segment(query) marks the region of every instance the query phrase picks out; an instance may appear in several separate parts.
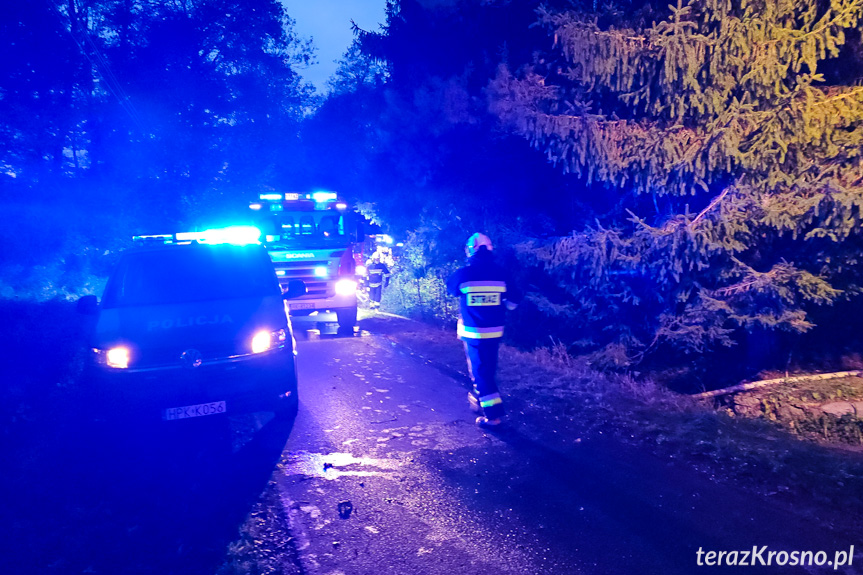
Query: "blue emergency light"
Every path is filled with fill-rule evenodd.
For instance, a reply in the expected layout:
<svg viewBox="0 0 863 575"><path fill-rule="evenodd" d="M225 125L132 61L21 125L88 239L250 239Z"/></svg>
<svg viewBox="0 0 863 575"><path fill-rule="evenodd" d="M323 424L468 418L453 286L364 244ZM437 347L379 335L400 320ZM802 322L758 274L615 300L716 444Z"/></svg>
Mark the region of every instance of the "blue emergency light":
<svg viewBox="0 0 863 575"><path fill-rule="evenodd" d="M196 232L181 232L173 234L147 235L133 236L133 241L154 242L160 242L164 244L182 243L223 244L235 245L239 246L260 243L261 231L253 226L230 226L223 228L217 228Z"/></svg>
<svg viewBox="0 0 863 575"><path fill-rule="evenodd" d="M323 203L329 201L333 201L338 199L338 196L336 192L329 192L320 191L312 193L312 199L317 203Z"/></svg>

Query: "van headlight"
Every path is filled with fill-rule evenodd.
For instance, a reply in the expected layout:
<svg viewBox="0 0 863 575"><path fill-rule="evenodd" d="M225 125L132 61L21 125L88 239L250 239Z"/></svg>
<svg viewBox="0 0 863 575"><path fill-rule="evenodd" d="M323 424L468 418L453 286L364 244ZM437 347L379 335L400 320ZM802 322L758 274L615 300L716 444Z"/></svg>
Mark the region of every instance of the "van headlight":
<svg viewBox="0 0 863 575"><path fill-rule="evenodd" d="M357 282L353 280L349 279L342 279L337 281L335 285L335 291L337 295L344 296L349 296L355 294L357 287Z"/></svg>
<svg viewBox="0 0 863 575"><path fill-rule="evenodd" d="M130 358L130 353L128 348L121 346L116 346L106 350L95 348L92 350L95 355L96 363L117 369L128 369Z"/></svg>
<svg viewBox="0 0 863 575"><path fill-rule="evenodd" d="M283 345L286 339L286 329L280 329L275 331L261 330L255 333L251 341L251 348L253 353L261 353Z"/></svg>

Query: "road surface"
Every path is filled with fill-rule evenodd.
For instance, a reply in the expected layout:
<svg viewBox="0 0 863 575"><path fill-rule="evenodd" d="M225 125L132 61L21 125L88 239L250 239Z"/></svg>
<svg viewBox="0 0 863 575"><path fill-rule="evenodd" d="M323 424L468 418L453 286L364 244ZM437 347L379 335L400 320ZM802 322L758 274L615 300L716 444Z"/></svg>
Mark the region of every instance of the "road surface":
<svg viewBox="0 0 863 575"><path fill-rule="evenodd" d="M818 521L803 519L786 507L723 485L683 463L668 462L601 436L579 437L557 433L552 406L531 406L514 399L510 404L513 423L507 431L491 433L477 429L467 405L465 385L403 352L381 336L312 339L300 343L301 409L275 476L279 499L285 511L303 573L317 574L580 574L688 574L720 569L697 565L697 550L718 552L768 547L748 560L757 563L751 572L778 573L820 572L786 565L758 564L772 551L824 551L831 562L852 546L863 550L861 537L824 530ZM841 573L861 573L862 556L848 566L840 566ZM738 565L733 572L750 571Z"/></svg>
<svg viewBox="0 0 863 575"><path fill-rule="evenodd" d="M512 422L508 430L491 433L476 428L466 402L466 381L402 351L367 321L368 331L349 337L299 338L300 408L296 421L281 424L268 413L229 419L201 418L148 428L134 424L107 434L89 435L71 403L52 408L53 417L20 424L3 451L8 473L0 475L0 521L6 530L0 546L4 574L194 574L245 575L268 573L323 575L651 574L746 573L861 573L863 537L824 525L844 525L841 502L824 503L825 514L815 518L803 516L788 497L769 497L738 489L678 458L664 459L617 441L564 415L561 406L512 393L508 402ZM753 547L764 552L825 551L824 561L832 561L855 545L853 565L807 569L784 565L721 568L697 565L698 552L737 552L738 563Z"/></svg>

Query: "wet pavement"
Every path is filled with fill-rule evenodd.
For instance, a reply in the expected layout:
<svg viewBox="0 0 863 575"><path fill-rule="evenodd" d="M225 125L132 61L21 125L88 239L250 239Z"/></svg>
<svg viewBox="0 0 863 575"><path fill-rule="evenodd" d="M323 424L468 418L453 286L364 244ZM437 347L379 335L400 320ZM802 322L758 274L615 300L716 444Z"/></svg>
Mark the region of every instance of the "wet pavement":
<svg viewBox="0 0 863 575"><path fill-rule="evenodd" d="M617 574L772 573L863 573L863 537L844 528L842 501L805 502L786 492L773 497L730 486L715 465L659 456L603 435L601 429L565 415L553 402L522 391L509 393L510 426L492 433L476 428L466 400L467 381L450 369L440 369L391 342L381 325L365 320L365 330L351 336L299 334L300 408L295 422L280 422L268 414L202 418L149 427L131 424L109 431L82 425L72 402L61 402L8 435L1 451L7 472L0 475L0 522L7 531L0 541L3 574L192 574L249 575L261 573L327 575ZM821 569L790 566L720 567L697 566L697 551L745 551L755 546L771 551L824 551L825 565ZM854 544L854 563L835 569L825 563Z"/></svg>
<svg viewBox="0 0 863 575"><path fill-rule="evenodd" d="M367 334L363 337L323 337L300 342L301 409L274 478L303 572L315 574L415 573L422 574L697 573L706 570L770 573L821 572L787 565L717 568L697 565L697 551L734 551L766 546L768 551L825 551L829 558L855 544L859 554L863 543L857 535L826 530L820 522L798 516L789 507L725 485L683 463L663 460L600 435L581 437L558 433L548 408L511 401L513 425L493 434L476 428L466 402L466 385L407 355L381 336ZM850 566L840 567L842 573L861 573L862 555Z"/></svg>

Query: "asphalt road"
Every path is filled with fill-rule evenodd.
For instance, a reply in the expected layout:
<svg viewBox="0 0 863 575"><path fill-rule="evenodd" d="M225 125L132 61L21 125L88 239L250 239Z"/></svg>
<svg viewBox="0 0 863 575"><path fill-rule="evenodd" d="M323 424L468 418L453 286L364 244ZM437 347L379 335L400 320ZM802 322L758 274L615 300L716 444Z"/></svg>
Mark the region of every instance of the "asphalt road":
<svg viewBox="0 0 863 575"><path fill-rule="evenodd" d="M615 574L782 573L863 573L863 536L824 526L842 524L842 502L823 502L823 516L802 515L791 497L757 495L721 480L721 469L705 473L706 465L655 456L580 426L555 405L514 393L509 398L510 428L492 434L476 428L466 402L466 383L401 350L380 333L299 339L300 409L295 422L279 423L267 414L230 418L200 418L147 428L132 425L109 431L82 426L72 403L53 407L52 416L19 425L14 436L5 437L0 506L0 571L12 574L183 574L251 575L260 573L326 575ZM851 566L804 569L788 566L724 567L697 566L697 551L751 551L753 546L770 551L825 551L825 562L855 544L857 553Z"/></svg>
<svg viewBox="0 0 863 575"><path fill-rule="evenodd" d="M688 574L706 572L800 573L821 572L861 573L863 537L824 529L822 520L798 516L791 506L727 486L683 462L660 460L647 453L603 437L578 437L558 432L553 407L531 405L515 399L510 403L512 423L506 431L490 433L477 429L467 405L465 385L406 354L379 335L350 338L326 338L300 342L301 408L274 478L302 572L313 574L621 574ZM825 551L830 562L853 544L857 554L850 566L805 569L773 563L752 567L699 567L697 552L767 549L757 555L767 561L769 551Z"/></svg>

